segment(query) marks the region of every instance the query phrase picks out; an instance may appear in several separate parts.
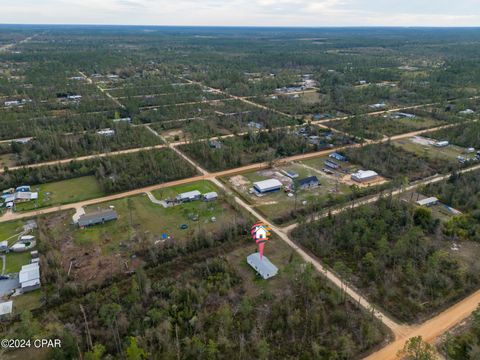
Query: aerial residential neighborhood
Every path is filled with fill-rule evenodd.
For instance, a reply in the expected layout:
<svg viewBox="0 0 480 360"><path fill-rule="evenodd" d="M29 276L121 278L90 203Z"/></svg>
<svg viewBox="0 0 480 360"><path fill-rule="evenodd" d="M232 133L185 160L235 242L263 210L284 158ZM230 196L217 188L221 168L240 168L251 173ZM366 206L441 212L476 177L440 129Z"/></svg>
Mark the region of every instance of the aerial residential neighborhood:
<svg viewBox="0 0 480 360"><path fill-rule="evenodd" d="M384 2L381 6L364 0L334 1L183 1L171 2L101 0L97 2L29 1L23 3L3 2L0 13L0 324L1 340L0 359L13 360L278 359L461 360L480 359L480 62L480 14L472 2Z"/></svg>

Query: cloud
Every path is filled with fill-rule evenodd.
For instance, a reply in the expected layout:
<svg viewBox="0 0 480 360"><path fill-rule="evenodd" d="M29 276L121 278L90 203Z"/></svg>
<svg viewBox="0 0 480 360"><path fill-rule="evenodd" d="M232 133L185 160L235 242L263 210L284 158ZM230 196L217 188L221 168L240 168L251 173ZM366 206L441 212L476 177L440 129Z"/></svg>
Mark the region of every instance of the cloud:
<svg viewBox="0 0 480 360"><path fill-rule="evenodd" d="M480 26L480 8L477 0L426 0L420 1L390 0L24 0L20 1L0 0L0 23L60 23L113 24L184 25L210 25L287 26L387 26L391 25L410 26L420 25L427 26Z"/></svg>

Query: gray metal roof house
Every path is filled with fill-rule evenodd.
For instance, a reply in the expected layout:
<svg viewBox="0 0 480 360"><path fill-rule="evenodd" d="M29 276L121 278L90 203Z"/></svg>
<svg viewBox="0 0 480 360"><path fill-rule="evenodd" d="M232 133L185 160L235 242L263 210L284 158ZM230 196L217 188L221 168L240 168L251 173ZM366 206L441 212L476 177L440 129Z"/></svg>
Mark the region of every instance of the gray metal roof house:
<svg viewBox="0 0 480 360"><path fill-rule="evenodd" d="M118 216L115 210L109 209L102 210L86 214L84 214L79 217L78 224L79 227L85 227L104 223L109 221L116 220Z"/></svg>
<svg viewBox="0 0 480 360"><path fill-rule="evenodd" d="M300 188L305 189L319 186L321 184L316 176L311 176L306 178L305 178L298 181Z"/></svg>
<svg viewBox="0 0 480 360"><path fill-rule="evenodd" d="M247 263L265 280L275 276L278 272L278 268L270 262L268 258L264 256L261 260L259 252L251 254L247 258Z"/></svg>

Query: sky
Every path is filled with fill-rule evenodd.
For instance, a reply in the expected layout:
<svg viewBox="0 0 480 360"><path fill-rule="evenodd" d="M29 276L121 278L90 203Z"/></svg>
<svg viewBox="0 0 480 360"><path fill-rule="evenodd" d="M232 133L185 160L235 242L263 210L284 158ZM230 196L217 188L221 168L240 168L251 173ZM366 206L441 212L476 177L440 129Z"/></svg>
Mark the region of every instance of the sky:
<svg viewBox="0 0 480 360"><path fill-rule="evenodd" d="M9 24L107 24L130 25L190 25L213 26L306 26L310 27L335 26L480 26L480 0L302 0L0 0L0 23Z"/></svg>

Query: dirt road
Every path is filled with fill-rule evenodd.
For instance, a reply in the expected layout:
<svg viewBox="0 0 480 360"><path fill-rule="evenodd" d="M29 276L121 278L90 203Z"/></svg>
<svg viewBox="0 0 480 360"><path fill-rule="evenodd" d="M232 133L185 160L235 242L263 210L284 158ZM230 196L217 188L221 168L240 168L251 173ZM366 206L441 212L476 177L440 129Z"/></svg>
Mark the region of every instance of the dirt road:
<svg viewBox="0 0 480 360"><path fill-rule="evenodd" d="M394 342L365 358L368 360L395 360L397 352L402 349L406 341L411 337L420 336L426 341L432 343L439 337L470 316L473 311L477 308L480 303L480 289L474 293L431 319L418 326L412 328L401 336L397 338Z"/></svg>

